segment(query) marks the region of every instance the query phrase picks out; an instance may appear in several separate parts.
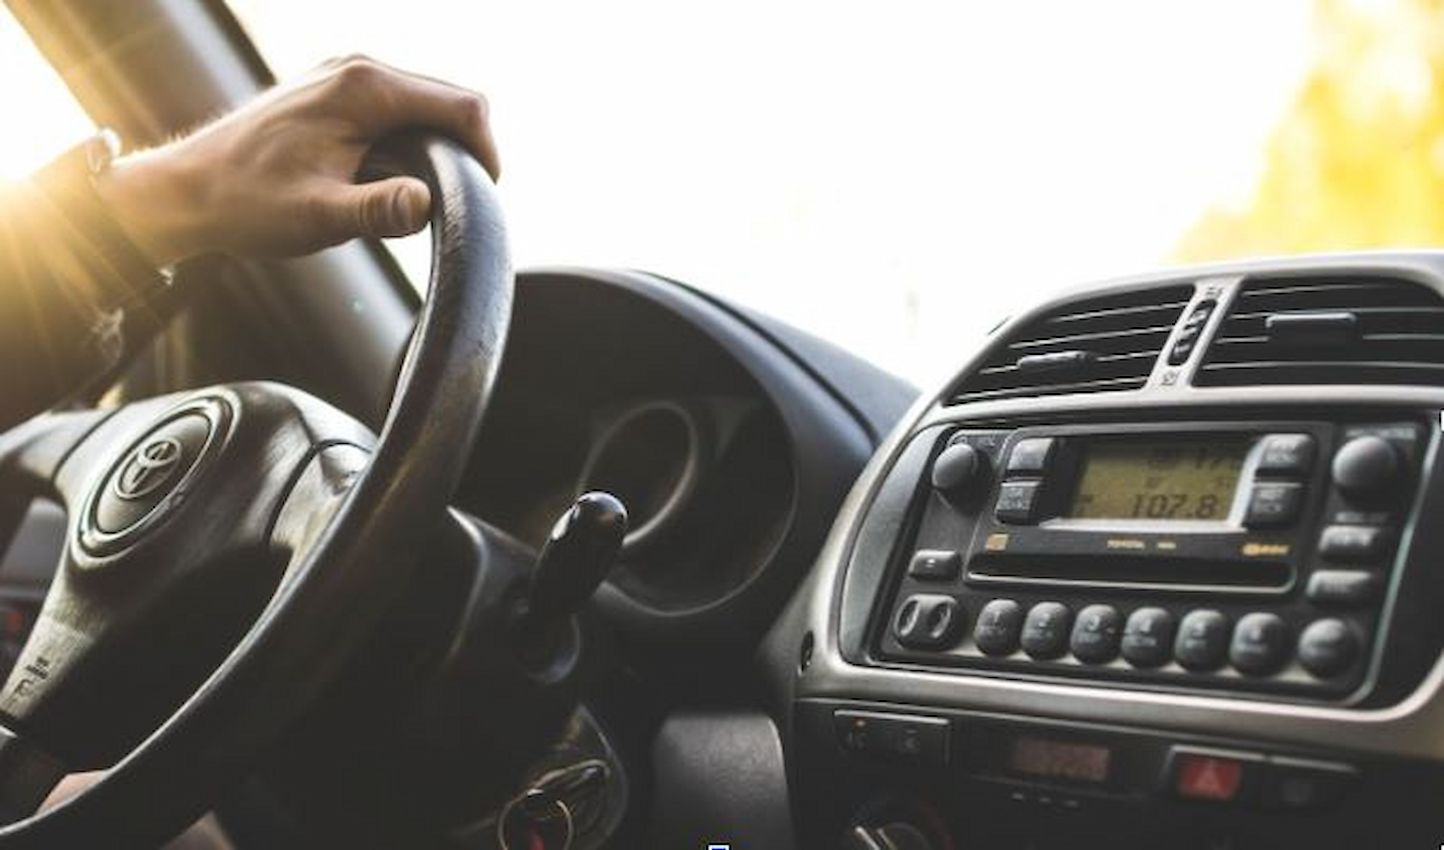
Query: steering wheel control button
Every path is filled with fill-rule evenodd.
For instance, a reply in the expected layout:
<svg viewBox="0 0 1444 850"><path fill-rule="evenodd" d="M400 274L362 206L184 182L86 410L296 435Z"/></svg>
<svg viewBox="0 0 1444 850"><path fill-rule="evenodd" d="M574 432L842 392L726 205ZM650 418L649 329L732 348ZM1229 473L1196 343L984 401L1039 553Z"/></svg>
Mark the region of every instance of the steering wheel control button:
<svg viewBox="0 0 1444 850"><path fill-rule="evenodd" d="M943 550L920 550L914 554L909 566L908 575L913 578L924 581L949 581L957 579L961 572L962 558L959 552Z"/></svg>
<svg viewBox="0 0 1444 850"><path fill-rule="evenodd" d="M1023 625L1020 641L1023 649L1029 656L1041 660L1058 658L1065 652L1068 643L1071 612L1067 606L1058 602L1042 602L1033 606L1027 615Z"/></svg>
<svg viewBox="0 0 1444 850"><path fill-rule="evenodd" d="M988 602L979 612L973 634L974 642L983 654L996 657L1010 655L1018 649L1024 616L1022 606L1013 599L995 599Z"/></svg>
<svg viewBox="0 0 1444 850"><path fill-rule="evenodd" d="M1157 607L1144 607L1131 613L1125 625L1121 642L1121 653L1125 660L1135 667L1144 668L1158 667L1167 662L1172 655L1175 625L1175 619L1168 610Z"/></svg>
<svg viewBox="0 0 1444 850"><path fill-rule="evenodd" d="M1267 482L1254 484L1249 498L1244 523L1248 528L1262 528L1286 526L1293 522L1299 513L1303 494L1303 485L1289 482Z"/></svg>
<svg viewBox="0 0 1444 850"><path fill-rule="evenodd" d="M1336 803L1358 782L1359 774L1355 768L1347 764L1281 757L1270 757L1262 786L1261 803L1271 809L1302 811L1319 808Z"/></svg>
<svg viewBox="0 0 1444 850"><path fill-rule="evenodd" d="M1391 542L1389 531L1383 527L1362 525L1330 525L1321 532L1318 547L1319 556L1332 561L1363 562L1376 561L1386 553Z"/></svg>
<svg viewBox="0 0 1444 850"><path fill-rule="evenodd" d="M1013 524L1026 524L1033 521L1040 485L1039 481L1007 481L1000 486L995 507L995 516L1000 521Z"/></svg>
<svg viewBox="0 0 1444 850"><path fill-rule="evenodd" d="M1053 453L1055 442L1054 438L1042 437L1044 438L1029 438L1018 441L1010 451L1005 468L1006 475L1031 475L1038 476L1045 473Z"/></svg>
<svg viewBox="0 0 1444 850"><path fill-rule="evenodd" d="M1071 652L1079 660L1089 664L1100 664L1109 662L1118 656L1122 619L1117 609L1110 605L1096 604L1087 606L1080 611L1073 626L1070 643Z"/></svg>
<svg viewBox="0 0 1444 850"><path fill-rule="evenodd" d="M1402 461L1399 451L1389 440L1377 435L1367 434L1349 439L1336 453L1333 459L1331 471L1334 484L1348 496L1364 499L1385 495L1391 487L1399 481L1402 471Z"/></svg>
<svg viewBox="0 0 1444 850"><path fill-rule="evenodd" d="M1220 611L1206 609L1190 611L1181 621L1174 647L1174 655L1179 664L1189 670L1197 672L1211 671L1221 666L1227 653L1229 642L1229 621Z"/></svg>
<svg viewBox="0 0 1444 850"><path fill-rule="evenodd" d="M1380 577L1373 572L1362 570L1316 570L1310 575L1306 589L1306 595L1309 600L1321 605L1337 605L1343 607L1361 606L1376 599L1380 585Z"/></svg>
<svg viewBox="0 0 1444 850"><path fill-rule="evenodd" d="M971 489L973 485L981 479L985 470L986 458L975 447L963 442L957 442L946 447L935 460L931 470L931 482L934 488L946 494L959 495Z"/></svg>
<svg viewBox="0 0 1444 850"><path fill-rule="evenodd" d="M1344 673L1354 662L1360 651L1358 636L1345 621L1335 618L1328 618L1314 622L1304 629L1299 638L1297 651L1299 661L1308 672L1319 678L1328 678Z"/></svg>
<svg viewBox="0 0 1444 850"><path fill-rule="evenodd" d="M916 594L907 598L899 609L894 624L894 634L899 643L905 647L917 649L941 649L953 643L963 627L963 612L955 599L950 596L935 594Z"/></svg>
<svg viewBox="0 0 1444 850"><path fill-rule="evenodd" d="M1254 612L1244 616L1236 624L1229 650L1229 660L1233 667L1243 673L1251 675L1265 675L1275 672L1287 660L1290 649L1287 626L1277 614L1263 612Z"/></svg>
<svg viewBox="0 0 1444 850"><path fill-rule="evenodd" d="M1263 756L1253 753L1199 749L1188 747L1175 747L1170 751L1168 772L1171 789L1177 797L1186 800L1213 803L1233 803L1245 798L1257 783L1265 765Z"/></svg>
<svg viewBox="0 0 1444 850"><path fill-rule="evenodd" d="M1263 475L1301 478L1307 476L1311 470L1314 462L1316 447L1315 439L1309 434L1274 434L1265 437L1259 456L1257 472Z"/></svg>

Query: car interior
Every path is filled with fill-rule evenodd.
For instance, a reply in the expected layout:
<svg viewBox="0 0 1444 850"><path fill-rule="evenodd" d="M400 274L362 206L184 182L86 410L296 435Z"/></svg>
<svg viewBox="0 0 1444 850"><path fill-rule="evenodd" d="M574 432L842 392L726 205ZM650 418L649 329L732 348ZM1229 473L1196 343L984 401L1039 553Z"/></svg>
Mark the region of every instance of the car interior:
<svg viewBox="0 0 1444 850"><path fill-rule="evenodd" d="M923 390L839 346L684 281L633 269L511 266L504 208L485 173L451 140L414 132L375 152L375 169L424 177L444 201L433 210L430 282L418 293L382 244L359 241L290 261L206 257L180 266L163 328L83 397L0 436L0 662L0 847L160 847L204 814L232 848L494 848L498 850L882 850L1430 847L1444 839L1444 573L1444 528L1428 518L1444 507L1444 251L1308 255L1192 266L1072 288L1031 305L946 366L947 380ZM275 82L257 47L221 0L7 0L10 10L92 119L133 139L161 141ZM90 793L36 813L59 775L106 770ZM179 457L188 465L176 480L154 473Z"/></svg>

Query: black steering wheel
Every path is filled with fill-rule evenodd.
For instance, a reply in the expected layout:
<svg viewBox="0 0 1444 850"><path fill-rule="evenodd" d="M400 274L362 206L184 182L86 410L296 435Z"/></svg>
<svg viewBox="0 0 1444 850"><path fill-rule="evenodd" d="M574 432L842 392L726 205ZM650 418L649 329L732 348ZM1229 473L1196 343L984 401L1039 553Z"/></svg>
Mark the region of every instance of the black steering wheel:
<svg viewBox="0 0 1444 850"><path fill-rule="evenodd" d="M0 808L9 824L0 828L0 848L155 846L202 814L228 779L240 775L308 709L409 580L422 544L444 516L493 388L510 319L513 281L503 220L491 180L476 161L450 140L413 134L387 143L388 163L427 181L433 194L431 283L380 437L343 412L297 389L272 383L237 383L133 403L120 408L47 414L0 436L0 482L6 495L44 494L59 501L70 515L64 555L29 640L0 694ZM66 802L36 815L40 802L71 768L114 763L101 782Z"/></svg>

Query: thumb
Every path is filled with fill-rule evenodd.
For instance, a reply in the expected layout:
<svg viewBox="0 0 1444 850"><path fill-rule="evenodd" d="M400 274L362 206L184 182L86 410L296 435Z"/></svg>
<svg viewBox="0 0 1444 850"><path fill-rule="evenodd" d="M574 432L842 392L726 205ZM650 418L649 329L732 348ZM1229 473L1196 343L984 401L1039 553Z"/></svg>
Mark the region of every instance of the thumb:
<svg viewBox="0 0 1444 850"><path fill-rule="evenodd" d="M350 184L340 187L336 195L333 208L337 222L348 231L343 237L373 237L382 238L408 235L421 229L428 221L431 200L429 189L423 181L413 177L394 177L372 183Z"/></svg>

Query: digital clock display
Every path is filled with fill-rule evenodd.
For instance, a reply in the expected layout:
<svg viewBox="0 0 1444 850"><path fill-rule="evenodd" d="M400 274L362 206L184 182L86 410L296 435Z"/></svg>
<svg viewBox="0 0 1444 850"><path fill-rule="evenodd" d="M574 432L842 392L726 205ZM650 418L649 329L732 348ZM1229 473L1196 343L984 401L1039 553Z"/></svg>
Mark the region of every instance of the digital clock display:
<svg viewBox="0 0 1444 850"><path fill-rule="evenodd" d="M1091 783L1105 783L1108 778L1112 753L1109 748L1097 745L1063 742L1026 736L1015 739L1008 753L1007 766L1012 772L1031 777L1068 780Z"/></svg>
<svg viewBox="0 0 1444 850"><path fill-rule="evenodd" d="M1242 465L1252 441L1243 435L1235 437L1139 439L1111 437L1088 442L1083 447L1079 485L1067 515L1074 518L1191 521L1222 521L1230 515Z"/></svg>

